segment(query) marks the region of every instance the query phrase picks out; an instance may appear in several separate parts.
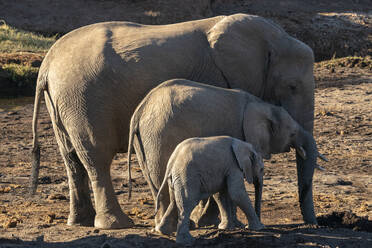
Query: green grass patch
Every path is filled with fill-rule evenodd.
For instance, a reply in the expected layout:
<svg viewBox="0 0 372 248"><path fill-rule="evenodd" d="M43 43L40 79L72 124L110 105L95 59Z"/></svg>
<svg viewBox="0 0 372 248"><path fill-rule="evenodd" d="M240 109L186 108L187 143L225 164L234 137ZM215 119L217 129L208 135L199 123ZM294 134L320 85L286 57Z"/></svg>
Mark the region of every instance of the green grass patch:
<svg viewBox="0 0 372 248"><path fill-rule="evenodd" d="M56 40L56 36L50 37L45 37L41 35L26 31L14 28L8 25L4 21L0 21L0 53L7 53L24 52L45 53L53 44Z"/></svg>
<svg viewBox="0 0 372 248"><path fill-rule="evenodd" d="M8 79L14 82L23 83L27 83L25 84L31 83L35 83L36 81L37 75L39 68L17 64L6 64L2 66L2 70L7 74Z"/></svg>

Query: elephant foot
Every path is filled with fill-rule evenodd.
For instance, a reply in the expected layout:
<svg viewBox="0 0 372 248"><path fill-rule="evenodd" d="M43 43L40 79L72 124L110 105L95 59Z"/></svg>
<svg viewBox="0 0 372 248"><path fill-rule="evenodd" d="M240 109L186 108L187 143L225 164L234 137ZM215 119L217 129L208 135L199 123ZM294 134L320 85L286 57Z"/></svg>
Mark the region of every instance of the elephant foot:
<svg viewBox="0 0 372 248"><path fill-rule="evenodd" d="M91 210L85 210L84 212L76 213L70 213L67 221L67 225L74 226L74 225L79 226L94 226L95 213L94 209L89 209Z"/></svg>
<svg viewBox="0 0 372 248"><path fill-rule="evenodd" d="M178 233L176 237L176 243L179 244L186 246L192 246L195 242L195 238L191 236L192 235L188 232L184 233Z"/></svg>
<svg viewBox="0 0 372 248"><path fill-rule="evenodd" d="M232 224L234 228L244 228L245 226L243 223L236 218L233 222Z"/></svg>
<svg viewBox="0 0 372 248"><path fill-rule="evenodd" d="M254 230L260 230L265 228L265 224L264 226L263 224L259 222L260 223L249 224L249 229Z"/></svg>
<svg viewBox="0 0 372 248"><path fill-rule="evenodd" d="M177 224L173 222L169 223L163 223L163 222L161 223L155 227L155 231L164 235L170 235L174 232L175 232L177 228Z"/></svg>
<svg viewBox="0 0 372 248"><path fill-rule="evenodd" d="M236 224L234 221L222 221L224 222L220 222L218 226L218 229L225 230L237 228L241 228L241 226ZM244 225L243 226L244 228Z"/></svg>
<svg viewBox="0 0 372 248"><path fill-rule="evenodd" d="M134 226L134 224L133 220L128 217L127 215L122 212L121 213L117 215L109 214L111 213L101 214L97 214L94 221L94 225L96 228L103 229L118 229L129 228Z"/></svg>

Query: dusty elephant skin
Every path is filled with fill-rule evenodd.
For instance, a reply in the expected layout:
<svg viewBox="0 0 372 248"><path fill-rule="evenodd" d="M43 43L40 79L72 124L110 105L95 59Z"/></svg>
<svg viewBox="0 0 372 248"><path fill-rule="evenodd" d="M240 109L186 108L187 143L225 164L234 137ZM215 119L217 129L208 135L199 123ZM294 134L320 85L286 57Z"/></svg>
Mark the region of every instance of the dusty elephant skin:
<svg viewBox="0 0 372 248"><path fill-rule="evenodd" d="M195 137L206 137L220 135L226 135L252 143L255 150L268 160L272 154L290 151L289 147L294 147L303 159L313 161L307 166L315 166L316 158L318 153L314 139L311 134L304 130L283 108L264 102L260 99L242 90L231 90L199 83L183 79L173 79L165 82L153 89L142 101L136 109L131 119L129 136L128 157L129 163L133 144L143 172L150 186L154 199L157 195L165 174L167 162L176 146L185 139ZM255 181L256 194L255 201L256 213L260 216L262 184ZM166 191L161 196L158 215L160 220L169 203L169 198ZM173 212L174 222L167 222L165 229L175 230L177 214ZM128 166L130 172L130 162Z"/></svg>
<svg viewBox="0 0 372 248"><path fill-rule="evenodd" d="M184 78L205 83L213 83L217 86L243 89L269 102L283 106L306 130L312 132L314 104L313 53L308 46L290 36L282 29L264 18L242 14L228 16L219 16L202 20L167 25L151 26L125 22L110 22L94 24L77 29L60 38L49 51L40 68L36 90L34 117L33 123L34 145L33 150L37 152L37 116L41 95L44 90L47 107L51 117L58 145L66 166L70 190L70 215L67 223L74 225L94 225L100 228L119 228L128 227L133 224L122 211L115 197L110 176L110 166L113 156L127 148L129 121L131 115L137 105L147 92L163 81L173 78ZM297 161L300 202L301 210L306 223L316 223L312 195L313 158L305 161L298 157ZM92 184L95 205L95 211L89 197L88 181Z"/></svg>
<svg viewBox="0 0 372 248"><path fill-rule="evenodd" d="M172 212L178 209L178 224L177 229L176 242L185 245L192 245L195 241L189 232L190 216L192 211L199 201L213 195L218 205L221 216L221 221L219 228L226 229L231 221L228 216L229 204L231 200L239 206L245 214L249 222L249 228L255 230L259 230L265 227L256 215L244 186L244 177L248 183L252 183L254 178L262 183L264 168L262 157L258 155L251 144L226 136L216 136L204 138L192 138L185 140L178 145L172 154L169 160L164 178L156 199L156 213L159 203L159 198L167 184L169 188L170 204L159 225L156 230L165 234L170 234L169 230L161 229L167 225L163 223L169 221Z"/></svg>

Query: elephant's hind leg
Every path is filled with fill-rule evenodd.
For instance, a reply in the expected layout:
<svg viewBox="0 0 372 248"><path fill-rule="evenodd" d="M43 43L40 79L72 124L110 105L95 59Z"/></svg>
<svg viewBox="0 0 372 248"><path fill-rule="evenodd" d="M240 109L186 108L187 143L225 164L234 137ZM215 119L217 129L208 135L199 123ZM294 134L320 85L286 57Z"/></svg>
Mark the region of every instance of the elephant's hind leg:
<svg viewBox="0 0 372 248"><path fill-rule="evenodd" d="M190 221L190 216L192 211L198 203L200 195L192 195L197 193L199 189L198 187L199 185L188 186L188 189L186 189L181 186L175 186L175 190L174 193L179 215L179 220L177 228L176 242L180 244L186 245L188 246L193 244L195 240L191 235L189 231Z"/></svg>
<svg viewBox="0 0 372 248"><path fill-rule="evenodd" d="M169 193L170 203L159 224L156 224L155 230L161 233L166 235L170 235L172 232L176 231L177 223L177 215L178 217L176 204L175 202L174 191L170 185L169 187ZM168 184L169 186L171 182L169 179Z"/></svg>
<svg viewBox="0 0 372 248"><path fill-rule="evenodd" d="M84 167L77 155L72 145L66 137L67 135L59 129L55 128L56 137L63 160L66 168L69 186L70 204L70 211L67 223L69 225L94 226L95 211L91 202L89 185L88 176L87 172Z"/></svg>
<svg viewBox="0 0 372 248"><path fill-rule="evenodd" d="M88 173L91 183L94 196L96 212L94 223L95 227L103 229L115 229L128 228L133 226L133 221L122 211L115 195L111 179L110 170L111 161L114 155L107 151L110 149L101 142L100 145L93 146L90 142L83 142L81 149L77 149L77 153Z"/></svg>

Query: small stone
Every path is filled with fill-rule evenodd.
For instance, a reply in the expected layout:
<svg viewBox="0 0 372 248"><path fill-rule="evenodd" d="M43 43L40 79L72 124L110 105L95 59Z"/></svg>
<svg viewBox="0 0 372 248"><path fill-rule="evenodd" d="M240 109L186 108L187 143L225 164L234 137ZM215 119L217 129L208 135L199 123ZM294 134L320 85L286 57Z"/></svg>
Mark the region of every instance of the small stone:
<svg viewBox="0 0 372 248"><path fill-rule="evenodd" d="M36 241L39 242L44 242L44 235L43 235L36 237Z"/></svg>
<svg viewBox="0 0 372 248"><path fill-rule="evenodd" d="M48 196L48 200L67 200L66 196L63 195L63 194L55 193L57 194L52 194Z"/></svg>
<svg viewBox="0 0 372 248"><path fill-rule="evenodd" d="M342 186L352 185L352 182L350 181L345 181L341 179L338 179L337 182L338 185L344 185Z"/></svg>
<svg viewBox="0 0 372 248"><path fill-rule="evenodd" d="M0 189L0 193L9 193L11 191L11 187L7 186L8 187L1 187Z"/></svg>
<svg viewBox="0 0 372 248"><path fill-rule="evenodd" d="M6 114L9 116L16 115L19 113L15 111L11 111Z"/></svg>
<svg viewBox="0 0 372 248"><path fill-rule="evenodd" d="M13 228L17 226L17 220L13 219L9 220L3 225L3 228Z"/></svg>
<svg viewBox="0 0 372 248"><path fill-rule="evenodd" d="M50 224L53 223L53 222L56 217L57 216L53 213L49 213L48 215L47 213L46 219L45 217L46 222Z"/></svg>
<svg viewBox="0 0 372 248"><path fill-rule="evenodd" d="M93 233L99 233L101 231L99 229L95 229L94 228Z"/></svg>
<svg viewBox="0 0 372 248"><path fill-rule="evenodd" d="M51 184L52 182L50 177L49 176L46 176L39 178L38 181L39 184Z"/></svg>

